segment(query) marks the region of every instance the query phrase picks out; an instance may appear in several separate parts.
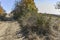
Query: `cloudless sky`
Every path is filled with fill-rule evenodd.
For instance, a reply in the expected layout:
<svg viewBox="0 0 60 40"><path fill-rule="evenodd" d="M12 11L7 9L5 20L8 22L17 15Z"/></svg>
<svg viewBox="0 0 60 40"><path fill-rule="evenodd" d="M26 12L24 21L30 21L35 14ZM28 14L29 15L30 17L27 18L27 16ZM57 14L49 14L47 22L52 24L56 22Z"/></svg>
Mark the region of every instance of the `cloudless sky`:
<svg viewBox="0 0 60 40"><path fill-rule="evenodd" d="M2 7L7 11L5 12L9 12L13 9L15 1L15 0L0 0L1 2Z"/></svg>
<svg viewBox="0 0 60 40"><path fill-rule="evenodd" d="M38 9L38 12L48 13L53 14L58 14L59 15L60 14L59 10L55 9L54 6L55 5L57 1L60 1L60 0L39 0L35 0L35 3ZM7 13L11 12L14 7L15 1L16 0L0 0L1 2L1 4L6 11Z"/></svg>

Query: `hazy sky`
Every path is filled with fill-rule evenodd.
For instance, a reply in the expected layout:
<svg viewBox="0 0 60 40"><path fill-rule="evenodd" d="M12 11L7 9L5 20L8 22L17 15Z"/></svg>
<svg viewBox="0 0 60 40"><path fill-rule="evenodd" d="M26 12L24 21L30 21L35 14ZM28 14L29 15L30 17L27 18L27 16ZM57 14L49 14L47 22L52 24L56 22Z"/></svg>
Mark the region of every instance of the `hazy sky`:
<svg viewBox="0 0 60 40"><path fill-rule="evenodd" d="M47 13L52 14L60 15L60 11L57 9L55 9L55 6L58 1L60 1L60 0L40 0L38 5L37 6L39 10L39 12Z"/></svg>
<svg viewBox="0 0 60 40"><path fill-rule="evenodd" d="M59 10L55 9L54 6L55 5L57 1L60 1L60 0L39 0L35 0L35 3L37 7L39 12L48 13L52 14L56 14L59 15L60 14ZM14 6L15 0L0 0L1 2L1 4L6 11L8 13L12 10Z"/></svg>

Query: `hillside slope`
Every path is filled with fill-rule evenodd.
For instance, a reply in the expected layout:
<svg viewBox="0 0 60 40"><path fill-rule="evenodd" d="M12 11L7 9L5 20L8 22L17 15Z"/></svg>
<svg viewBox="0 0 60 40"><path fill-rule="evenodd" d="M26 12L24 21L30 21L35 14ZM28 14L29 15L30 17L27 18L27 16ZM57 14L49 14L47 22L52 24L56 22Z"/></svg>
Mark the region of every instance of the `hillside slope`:
<svg viewBox="0 0 60 40"><path fill-rule="evenodd" d="M17 34L19 30L20 32L21 27L20 29L20 24L16 21L0 21L0 40L23 40L25 38L23 37L19 37L22 35L18 34L17 36L16 32ZM51 34L49 36L50 39L53 40L60 40L60 17L58 16L51 15L53 16L50 15L49 17L49 15L45 14L47 15L41 14L44 15L45 19L45 20L49 21L47 20L50 16L51 17L49 24L50 23L49 27L50 25ZM37 40L45 40L46 36L41 37L37 36ZM35 34L34 33L34 35L35 35Z"/></svg>

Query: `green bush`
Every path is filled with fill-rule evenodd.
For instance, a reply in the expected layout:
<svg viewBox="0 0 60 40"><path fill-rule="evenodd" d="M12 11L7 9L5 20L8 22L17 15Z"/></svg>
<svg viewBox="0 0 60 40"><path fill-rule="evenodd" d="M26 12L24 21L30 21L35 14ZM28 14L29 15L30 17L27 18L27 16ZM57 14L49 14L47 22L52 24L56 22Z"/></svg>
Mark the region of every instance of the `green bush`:
<svg viewBox="0 0 60 40"><path fill-rule="evenodd" d="M30 14L27 14L19 20L20 26L21 26L21 30L20 31L25 38L32 39L30 38L29 37L30 34L31 36L36 33L36 35L40 36L38 37L46 36L50 35L50 30L49 23L51 18L50 17L47 19L46 20L46 16L43 16L37 13L35 16ZM33 40L33 37L32 38Z"/></svg>

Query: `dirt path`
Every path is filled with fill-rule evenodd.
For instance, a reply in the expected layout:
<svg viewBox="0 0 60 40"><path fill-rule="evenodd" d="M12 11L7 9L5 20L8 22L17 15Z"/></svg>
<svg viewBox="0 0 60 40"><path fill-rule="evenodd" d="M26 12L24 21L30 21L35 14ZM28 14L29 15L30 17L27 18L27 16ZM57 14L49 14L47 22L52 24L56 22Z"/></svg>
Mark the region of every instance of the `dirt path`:
<svg viewBox="0 0 60 40"><path fill-rule="evenodd" d="M0 40L3 40L4 39L5 40L4 38L5 36L6 40L9 40L7 39L8 38L6 35L10 36L9 35L13 35L19 29L19 24L15 20L13 23L12 21L0 22ZM10 34L8 35L8 34ZM7 37L7 38L6 38ZM10 38L10 37L9 37Z"/></svg>

